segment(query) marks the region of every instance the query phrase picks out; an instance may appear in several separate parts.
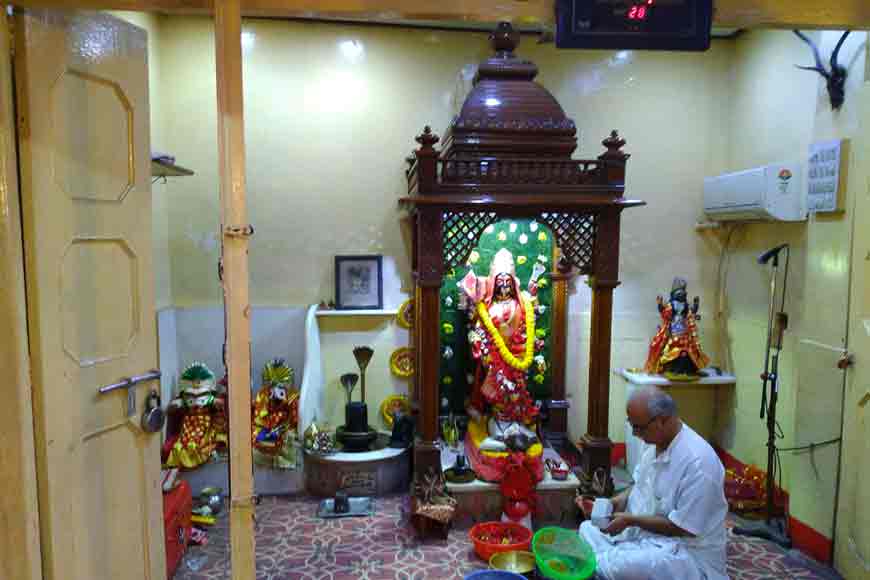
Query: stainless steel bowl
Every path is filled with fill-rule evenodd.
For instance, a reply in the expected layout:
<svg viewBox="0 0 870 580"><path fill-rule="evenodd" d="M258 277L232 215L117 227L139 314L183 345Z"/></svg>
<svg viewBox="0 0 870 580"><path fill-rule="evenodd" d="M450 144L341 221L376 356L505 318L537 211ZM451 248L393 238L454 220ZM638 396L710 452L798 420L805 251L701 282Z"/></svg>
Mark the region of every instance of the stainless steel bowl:
<svg viewBox="0 0 870 580"><path fill-rule="evenodd" d="M213 515L217 515L223 509L223 502L222 489L218 487L206 487L201 490L200 495L200 499L203 504L208 506Z"/></svg>

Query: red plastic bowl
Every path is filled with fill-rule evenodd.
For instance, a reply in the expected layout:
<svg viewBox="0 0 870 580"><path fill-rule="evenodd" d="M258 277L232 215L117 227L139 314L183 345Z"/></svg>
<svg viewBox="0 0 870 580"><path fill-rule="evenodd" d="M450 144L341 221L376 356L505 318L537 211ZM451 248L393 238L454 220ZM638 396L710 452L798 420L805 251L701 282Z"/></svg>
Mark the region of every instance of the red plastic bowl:
<svg viewBox="0 0 870 580"><path fill-rule="evenodd" d="M477 524L471 528L469 535L477 555L487 562L496 553L512 551L529 551L532 535L531 530L519 524L512 522L486 522ZM494 542L488 539L509 536L513 541L509 543Z"/></svg>

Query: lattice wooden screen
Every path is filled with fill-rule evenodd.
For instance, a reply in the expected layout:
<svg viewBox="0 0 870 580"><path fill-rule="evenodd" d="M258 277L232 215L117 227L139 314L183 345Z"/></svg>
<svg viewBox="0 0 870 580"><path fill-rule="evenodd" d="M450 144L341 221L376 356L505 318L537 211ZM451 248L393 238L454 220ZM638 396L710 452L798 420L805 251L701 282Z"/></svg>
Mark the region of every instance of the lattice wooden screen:
<svg viewBox="0 0 870 580"><path fill-rule="evenodd" d="M453 268L464 264L473 248L477 245L479 237L486 227L498 220L496 212L454 212L448 211L443 213L443 263L445 269Z"/></svg>
<svg viewBox="0 0 870 580"><path fill-rule="evenodd" d="M553 232L563 256L584 275L592 273L593 257L593 252L596 236L596 220L593 214L557 213L546 212L541 214L540 218Z"/></svg>
<svg viewBox="0 0 870 580"><path fill-rule="evenodd" d="M593 253L596 237L596 220L593 214L557 213L545 212L538 216L530 215L549 227L555 237L563 256L584 275L592 273ZM445 270L464 265L471 251L477 244L480 236L486 227L500 219L497 212L461 212L445 211L443 215L443 263Z"/></svg>

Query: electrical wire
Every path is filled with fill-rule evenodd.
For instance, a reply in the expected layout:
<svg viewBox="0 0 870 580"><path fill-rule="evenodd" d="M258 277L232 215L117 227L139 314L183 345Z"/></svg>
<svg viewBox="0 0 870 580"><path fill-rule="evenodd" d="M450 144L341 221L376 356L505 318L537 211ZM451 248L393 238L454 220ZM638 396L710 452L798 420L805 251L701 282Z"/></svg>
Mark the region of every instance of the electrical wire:
<svg viewBox="0 0 870 580"><path fill-rule="evenodd" d="M811 450L833 444L841 441L841 437L837 437L835 438L820 442L813 442L807 445L794 447L784 448L778 448L777 451L790 452L797 452Z"/></svg>
<svg viewBox="0 0 870 580"><path fill-rule="evenodd" d="M720 251L717 269L717 294L716 298L717 320L720 347L723 354L723 365L726 371L731 371L733 364L728 332L727 289L727 272L731 256L731 245L733 236L740 228L742 224L734 223L728 227L726 236Z"/></svg>

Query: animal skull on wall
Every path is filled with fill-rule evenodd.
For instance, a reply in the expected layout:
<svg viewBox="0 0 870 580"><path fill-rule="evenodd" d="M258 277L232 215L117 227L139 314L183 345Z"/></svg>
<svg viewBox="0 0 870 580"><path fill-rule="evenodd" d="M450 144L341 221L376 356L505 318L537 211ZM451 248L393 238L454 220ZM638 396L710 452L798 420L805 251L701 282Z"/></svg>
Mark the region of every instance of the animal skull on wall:
<svg viewBox="0 0 870 580"><path fill-rule="evenodd" d="M817 46L805 35L798 30L793 30L794 33L812 48L816 63L815 67L795 65L796 67L805 70L809 70L817 72L826 79L827 88L831 104L833 110L839 110L844 103L845 95L845 84L847 76L847 69L837 62L838 54L846 38L852 31L847 31L843 33L831 55L830 60L830 71L826 70L823 63Z"/></svg>

